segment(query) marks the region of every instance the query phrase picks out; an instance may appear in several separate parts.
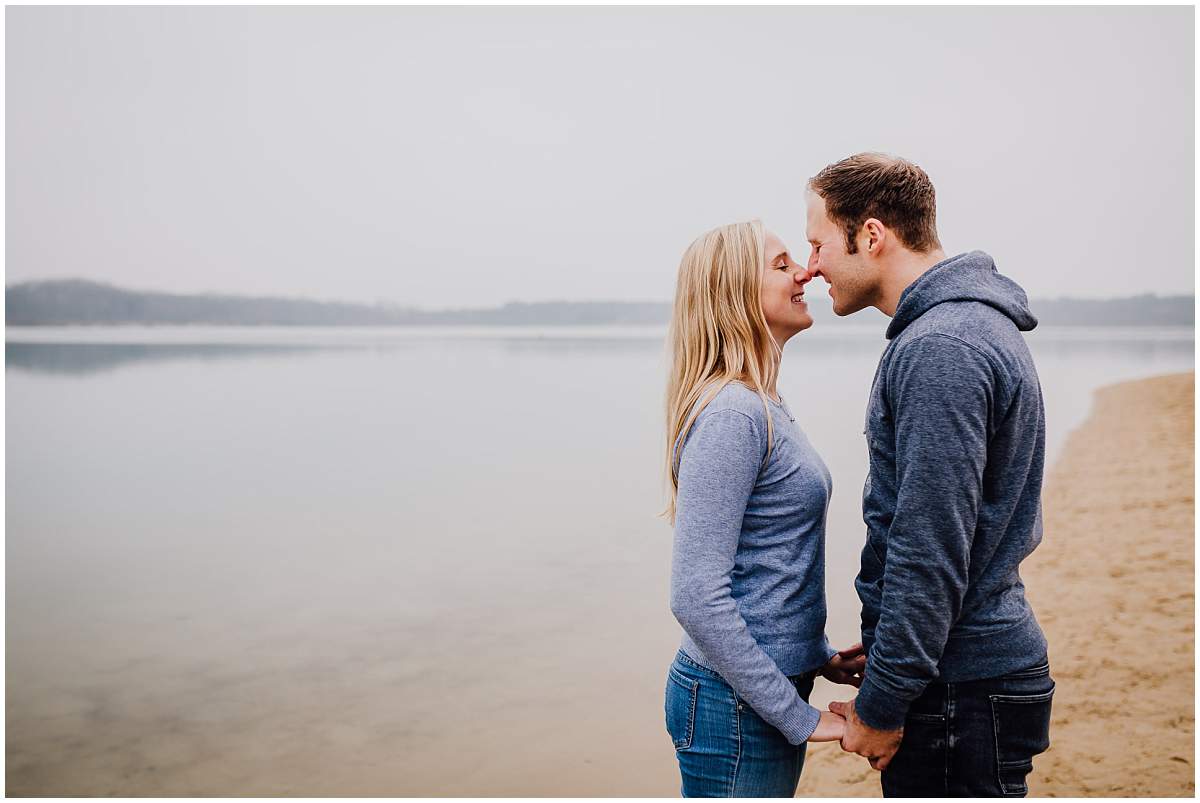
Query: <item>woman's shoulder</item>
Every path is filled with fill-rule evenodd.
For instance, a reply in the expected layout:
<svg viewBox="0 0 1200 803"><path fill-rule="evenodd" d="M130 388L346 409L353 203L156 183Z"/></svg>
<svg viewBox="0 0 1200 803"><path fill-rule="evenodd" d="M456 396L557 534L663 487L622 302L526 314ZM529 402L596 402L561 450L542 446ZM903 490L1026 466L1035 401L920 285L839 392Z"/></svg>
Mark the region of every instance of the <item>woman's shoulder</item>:
<svg viewBox="0 0 1200 803"><path fill-rule="evenodd" d="M688 431L680 436L686 454L691 454L693 459L717 458L726 462L737 456L760 462L766 449L768 428L761 402L754 392L742 386L731 383L719 391L698 414ZM706 397L702 395L698 404Z"/></svg>
<svg viewBox="0 0 1200 803"><path fill-rule="evenodd" d="M748 418L758 427L765 428L767 412L759 395L749 387L737 381L732 381L727 383L705 407L697 418L704 418L715 414L729 412L739 413Z"/></svg>

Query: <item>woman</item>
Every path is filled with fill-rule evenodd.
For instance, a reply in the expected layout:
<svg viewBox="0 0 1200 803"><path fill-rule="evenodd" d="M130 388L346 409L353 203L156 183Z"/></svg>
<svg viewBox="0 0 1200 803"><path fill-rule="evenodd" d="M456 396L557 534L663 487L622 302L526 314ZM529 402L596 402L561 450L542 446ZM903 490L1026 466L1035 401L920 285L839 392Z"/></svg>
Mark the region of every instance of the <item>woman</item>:
<svg viewBox="0 0 1200 803"><path fill-rule="evenodd" d="M670 606L685 632L666 685L666 725L676 748L684 796L794 797L808 741L836 741L842 737L844 719L806 703L817 672L836 682L858 686L865 661L860 644L837 654L824 636L824 521L831 488L829 473L775 389L781 355L786 340L814 323L803 298L810 275L795 262L780 240L755 221L721 227L702 236L688 248L680 265L670 338L673 355L667 396L668 458L671 494L667 515L675 525Z"/></svg>

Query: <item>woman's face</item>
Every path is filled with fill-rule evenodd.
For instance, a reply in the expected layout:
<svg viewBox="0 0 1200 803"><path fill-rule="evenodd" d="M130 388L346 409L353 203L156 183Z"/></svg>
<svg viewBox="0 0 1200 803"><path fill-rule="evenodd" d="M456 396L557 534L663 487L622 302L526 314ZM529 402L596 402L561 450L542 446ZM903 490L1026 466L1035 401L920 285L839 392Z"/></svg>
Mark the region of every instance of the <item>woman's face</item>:
<svg viewBox="0 0 1200 803"><path fill-rule="evenodd" d="M765 253L766 259L761 291L761 302L767 324L780 347L795 334L812 326L813 320L804 299L804 287L811 278L806 269L795 262L784 244L773 232L767 231L765 235Z"/></svg>

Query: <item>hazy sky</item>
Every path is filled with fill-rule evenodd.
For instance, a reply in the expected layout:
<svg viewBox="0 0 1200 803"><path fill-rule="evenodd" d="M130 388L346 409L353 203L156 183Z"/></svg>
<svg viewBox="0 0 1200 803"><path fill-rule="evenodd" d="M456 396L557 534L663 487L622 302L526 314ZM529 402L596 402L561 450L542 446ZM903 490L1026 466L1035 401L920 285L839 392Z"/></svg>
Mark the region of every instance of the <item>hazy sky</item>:
<svg viewBox="0 0 1200 803"><path fill-rule="evenodd" d="M948 252L981 248L1035 297L1188 293L1194 290L1194 8L680 8L290 8L10 7L6 10L7 282L78 275L151 290L232 292L391 302L431 307L487 306L511 300L593 299L670 300L679 256L692 238L715 225L758 216L804 256L803 182L824 165L862 149L908 156L928 170L938 190L940 231Z"/></svg>

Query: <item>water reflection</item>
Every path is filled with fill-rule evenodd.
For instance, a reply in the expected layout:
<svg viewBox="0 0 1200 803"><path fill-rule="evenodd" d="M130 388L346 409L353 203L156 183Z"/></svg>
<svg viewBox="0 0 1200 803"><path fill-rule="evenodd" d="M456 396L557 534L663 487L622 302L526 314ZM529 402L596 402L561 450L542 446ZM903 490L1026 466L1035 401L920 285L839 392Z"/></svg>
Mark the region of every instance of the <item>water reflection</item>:
<svg viewBox="0 0 1200 803"><path fill-rule="evenodd" d="M339 347L331 346L224 344L139 344L117 343L50 343L6 342L6 368L46 374L81 375L105 373L130 364L187 361L211 362L220 360L235 359L286 357L333 350Z"/></svg>

